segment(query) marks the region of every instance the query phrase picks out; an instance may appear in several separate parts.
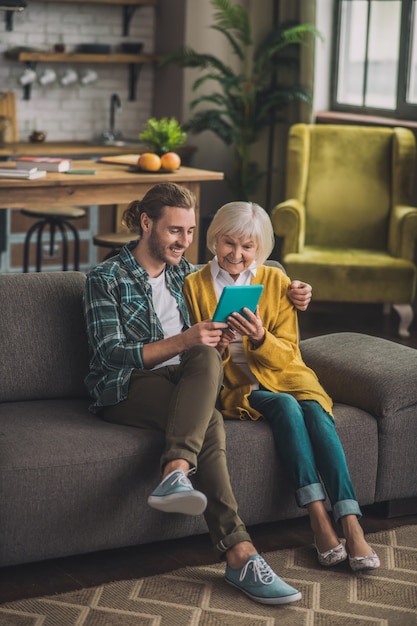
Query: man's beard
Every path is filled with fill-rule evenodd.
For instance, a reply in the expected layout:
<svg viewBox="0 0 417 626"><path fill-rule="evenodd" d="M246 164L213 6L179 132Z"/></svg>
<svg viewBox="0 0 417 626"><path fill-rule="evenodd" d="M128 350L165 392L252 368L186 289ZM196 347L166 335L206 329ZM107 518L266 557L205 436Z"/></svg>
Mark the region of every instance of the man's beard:
<svg viewBox="0 0 417 626"><path fill-rule="evenodd" d="M158 235L152 229L148 242L149 253L155 261L167 264L171 264L173 263L172 259L167 256L166 246L160 245ZM179 249L183 252L182 248ZM180 259L178 256L178 262Z"/></svg>

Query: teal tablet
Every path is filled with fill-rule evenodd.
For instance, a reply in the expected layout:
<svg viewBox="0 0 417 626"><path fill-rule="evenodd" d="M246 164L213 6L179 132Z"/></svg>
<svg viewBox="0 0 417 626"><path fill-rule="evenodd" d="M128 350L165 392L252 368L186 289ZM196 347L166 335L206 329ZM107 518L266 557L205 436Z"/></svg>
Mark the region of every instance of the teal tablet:
<svg viewBox="0 0 417 626"><path fill-rule="evenodd" d="M237 312L243 314L242 309L245 307L249 308L253 313L256 308L263 290L263 285L237 285L235 286L225 286L223 289L214 314L212 320L218 322L226 322L228 317L234 312Z"/></svg>

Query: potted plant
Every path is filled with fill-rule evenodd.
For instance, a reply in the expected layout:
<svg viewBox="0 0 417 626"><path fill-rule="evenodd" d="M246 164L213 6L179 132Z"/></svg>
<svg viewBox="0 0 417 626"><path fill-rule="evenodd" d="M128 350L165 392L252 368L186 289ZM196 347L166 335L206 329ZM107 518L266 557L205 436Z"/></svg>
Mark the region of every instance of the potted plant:
<svg viewBox="0 0 417 626"><path fill-rule="evenodd" d="M283 55L284 49L307 44L310 35L321 36L316 28L308 23L288 26L282 25L272 29L258 45L254 43L249 14L243 7L228 0L210 0L215 9L213 29L225 36L234 54L239 58L241 68L237 72L213 54L199 53L190 47L184 47L164 56L162 64L173 63L186 68L198 68L202 71L191 87L196 91L209 80L217 84L218 89L212 93L200 95L190 105L192 111L201 105L208 104L209 108L199 108L183 126L186 131L196 134L206 130L212 131L228 146L232 146L235 157L234 174L227 181L236 198L246 200L257 191L260 180L266 173L260 171L258 164L251 159L251 146L260 139L262 131L273 126L282 119L282 110L291 101L296 99L311 102L311 95L308 89L301 85L280 83L276 78L277 69L280 64L294 63L294 54Z"/></svg>
<svg viewBox="0 0 417 626"><path fill-rule="evenodd" d="M163 117L159 120L155 118L150 118L142 131L139 135L139 139L150 151L155 153L160 156L166 153L174 151L184 144L187 136L186 132L182 128L179 122L174 118Z"/></svg>

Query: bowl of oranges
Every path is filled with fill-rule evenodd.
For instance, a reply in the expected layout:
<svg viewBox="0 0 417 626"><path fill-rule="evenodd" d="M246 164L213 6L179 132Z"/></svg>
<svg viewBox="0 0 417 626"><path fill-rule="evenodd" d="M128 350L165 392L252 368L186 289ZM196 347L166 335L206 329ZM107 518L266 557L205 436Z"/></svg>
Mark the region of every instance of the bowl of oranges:
<svg viewBox="0 0 417 626"><path fill-rule="evenodd" d="M153 152L146 152L141 154L140 153L137 163L137 167L139 171L163 173L170 173L178 169L181 165L181 158L176 152L168 152L161 155L161 156Z"/></svg>

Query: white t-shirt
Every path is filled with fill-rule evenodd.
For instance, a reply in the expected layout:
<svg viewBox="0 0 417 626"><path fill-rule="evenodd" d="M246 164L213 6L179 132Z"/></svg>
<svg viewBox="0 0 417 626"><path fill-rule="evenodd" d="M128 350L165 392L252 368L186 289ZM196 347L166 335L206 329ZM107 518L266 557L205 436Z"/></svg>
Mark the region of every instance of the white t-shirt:
<svg viewBox="0 0 417 626"><path fill-rule="evenodd" d="M157 278L149 278L149 282L152 288L152 297L155 311L161 323L164 334L164 338L168 338L180 334L182 331L184 324L177 302L167 287L165 280L165 272L162 272ZM163 366L177 364L181 361L179 355L175 355L169 359L159 364L151 369L156 369Z"/></svg>

